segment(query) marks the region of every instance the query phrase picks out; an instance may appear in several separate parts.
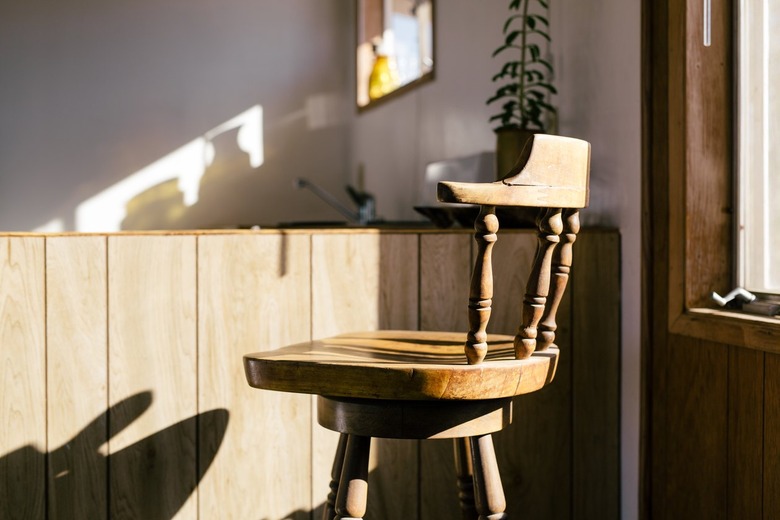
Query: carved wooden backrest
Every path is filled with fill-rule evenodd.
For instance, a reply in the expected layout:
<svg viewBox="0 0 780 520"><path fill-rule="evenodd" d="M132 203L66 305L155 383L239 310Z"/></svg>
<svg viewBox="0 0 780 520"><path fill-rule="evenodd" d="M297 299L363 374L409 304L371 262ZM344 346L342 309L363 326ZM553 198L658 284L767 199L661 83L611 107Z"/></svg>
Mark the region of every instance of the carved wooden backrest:
<svg viewBox="0 0 780 520"><path fill-rule="evenodd" d="M440 182L438 186L438 199L444 202L479 204L481 209L475 223L475 238L478 248L471 284L468 308L469 324L465 352L470 365L483 362L488 349L486 328L490 317L493 293L492 248L496 241L499 224L495 210L496 206L523 206L540 208L536 223L538 230L538 246L523 301L520 324L514 340L515 358L524 360L537 350L544 350L554 343L556 327L556 313L566 287L572 262L572 247L580 227L578 210L588 205L588 183L590 159L590 144L584 141L560 136L536 134L523 151L516 167L502 179L493 183L470 183Z"/></svg>

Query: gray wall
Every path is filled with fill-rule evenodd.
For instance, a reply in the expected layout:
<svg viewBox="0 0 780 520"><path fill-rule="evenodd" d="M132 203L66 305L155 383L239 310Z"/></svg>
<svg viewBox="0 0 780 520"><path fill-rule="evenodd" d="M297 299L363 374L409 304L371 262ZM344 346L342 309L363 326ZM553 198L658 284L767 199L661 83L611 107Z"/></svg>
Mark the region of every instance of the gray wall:
<svg viewBox="0 0 780 520"><path fill-rule="evenodd" d="M264 163L252 169L246 154L237 148L234 131L214 137L215 158L202 179L199 203L187 209L163 186L143 194L134 202L138 211L127 227L187 228L276 222L280 220L339 217L306 193L293 190L290 178L303 174L333 189L343 189L349 140L344 115L350 54L349 11L340 0L228 0L219 2L206 0L114 0L105 3L94 0L36 0L0 3L0 230L29 230L59 218L67 229L74 229L74 213L79 204L164 157L218 125L256 105L263 107ZM331 100L328 124L315 122L305 108L309 99Z"/></svg>

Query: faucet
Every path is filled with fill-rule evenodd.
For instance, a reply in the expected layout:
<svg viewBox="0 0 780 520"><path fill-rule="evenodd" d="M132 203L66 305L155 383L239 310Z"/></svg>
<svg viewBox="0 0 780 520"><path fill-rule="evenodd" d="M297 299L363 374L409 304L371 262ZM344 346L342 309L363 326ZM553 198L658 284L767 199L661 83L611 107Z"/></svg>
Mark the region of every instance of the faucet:
<svg viewBox="0 0 780 520"><path fill-rule="evenodd" d="M351 186L347 185L346 190L352 199L358 207L357 212L352 211L331 194L316 184L304 178L296 178L293 182L295 189L308 189L329 205L338 211L347 218L361 225L365 225L376 220L375 213L375 200L373 195L363 191L359 191Z"/></svg>

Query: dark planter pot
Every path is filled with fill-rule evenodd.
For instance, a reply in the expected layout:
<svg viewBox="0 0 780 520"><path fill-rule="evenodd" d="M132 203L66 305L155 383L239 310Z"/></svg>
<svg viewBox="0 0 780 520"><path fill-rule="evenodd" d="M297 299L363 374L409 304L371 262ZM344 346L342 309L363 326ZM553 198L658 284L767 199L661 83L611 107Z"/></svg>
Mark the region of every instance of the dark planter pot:
<svg viewBox="0 0 780 520"><path fill-rule="evenodd" d="M533 131L514 128L496 129L496 180L501 179L507 175L516 164L525 145L532 137L537 132Z"/></svg>
<svg viewBox="0 0 780 520"><path fill-rule="evenodd" d="M535 131L512 128L495 130L496 136L496 180L502 179L511 171L516 164L524 147L536 132ZM497 215L501 228L535 228L538 209L534 208L510 208L497 208Z"/></svg>

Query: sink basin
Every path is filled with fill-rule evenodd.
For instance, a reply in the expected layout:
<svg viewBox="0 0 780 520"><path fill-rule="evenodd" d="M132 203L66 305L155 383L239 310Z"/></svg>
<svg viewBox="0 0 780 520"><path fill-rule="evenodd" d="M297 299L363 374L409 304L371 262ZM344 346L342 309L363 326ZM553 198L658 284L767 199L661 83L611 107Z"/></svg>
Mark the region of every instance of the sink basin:
<svg viewBox="0 0 780 520"><path fill-rule="evenodd" d="M393 221L377 220L364 225L342 221L312 221L284 222L278 223L275 227L281 229L381 229L408 229L431 228L432 224L426 221Z"/></svg>
<svg viewBox="0 0 780 520"><path fill-rule="evenodd" d="M346 227L350 224L345 221L298 221L296 222L280 222L274 227L283 229L288 228L337 228Z"/></svg>

